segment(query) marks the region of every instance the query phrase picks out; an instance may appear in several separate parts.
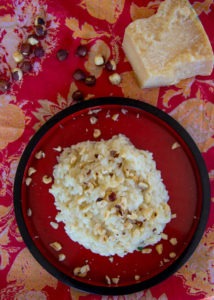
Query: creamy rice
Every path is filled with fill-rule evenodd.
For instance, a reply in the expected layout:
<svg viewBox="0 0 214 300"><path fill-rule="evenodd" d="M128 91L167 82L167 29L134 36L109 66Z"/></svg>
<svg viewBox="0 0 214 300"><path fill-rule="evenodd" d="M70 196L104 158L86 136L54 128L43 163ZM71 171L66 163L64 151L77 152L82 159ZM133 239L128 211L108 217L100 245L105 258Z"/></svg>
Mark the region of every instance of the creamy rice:
<svg viewBox="0 0 214 300"><path fill-rule="evenodd" d="M139 247L143 247L157 243L161 239L161 235L166 225L171 219L171 211L167 202L169 198L168 193L162 181L161 174L156 168L152 153L135 148L126 136L120 134L106 141L102 140L97 142L91 141L85 141L64 149L58 159L58 164L55 165L53 175L55 180L49 192L55 197L55 205L58 211L56 218L57 222L62 221L65 225L65 231L72 240L78 242L87 248L94 252L104 256L118 255L122 257L126 254L135 250Z"/></svg>

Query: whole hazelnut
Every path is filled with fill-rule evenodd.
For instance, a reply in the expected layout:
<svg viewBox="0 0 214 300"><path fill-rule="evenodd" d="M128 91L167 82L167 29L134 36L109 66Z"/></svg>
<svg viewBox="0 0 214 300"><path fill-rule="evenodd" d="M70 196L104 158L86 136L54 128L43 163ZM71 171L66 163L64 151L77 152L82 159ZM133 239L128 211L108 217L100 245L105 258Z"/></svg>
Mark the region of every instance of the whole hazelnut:
<svg viewBox="0 0 214 300"><path fill-rule="evenodd" d="M76 69L73 74L73 78L78 81L84 81L86 79L86 75L84 71L80 69Z"/></svg>
<svg viewBox="0 0 214 300"><path fill-rule="evenodd" d="M4 79L0 79L0 91L3 93L9 90L10 86L10 85L9 81L8 81Z"/></svg>
<svg viewBox="0 0 214 300"><path fill-rule="evenodd" d="M20 64L20 69L24 72L22 73L27 73L31 71L32 69L32 65L30 61L23 61L21 65Z"/></svg>
<svg viewBox="0 0 214 300"><path fill-rule="evenodd" d="M29 56L31 52L31 45L28 43L23 43L22 45L21 43L20 49L20 53L24 56Z"/></svg>
<svg viewBox="0 0 214 300"><path fill-rule="evenodd" d="M45 25L45 20L40 16L38 16L36 17L34 22L35 26L41 25Z"/></svg>
<svg viewBox="0 0 214 300"><path fill-rule="evenodd" d="M85 57L87 55L88 51L87 47L83 45L81 45L77 47L76 51L76 55L80 57Z"/></svg>
<svg viewBox="0 0 214 300"><path fill-rule="evenodd" d="M79 90L75 90L77 91L73 92L72 97L73 100L76 101L80 101L84 100L84 96L82 92Z"/></svg>
<svg viewBox="0 0 214 300"><path fill-rule="evenodd" d="M18 81L20 81L23 77L23 73L21 69L20 68L16 68L12 70L12 76L13 80Z"/></svg>
<svg viewBox="0 0 214 300"><path fill-rule="evenodd" d="M35 47L34 51L34 55L39 58L43 57L45 53L44 49L40 46L36 46L38 47Z"/></svg>
<svg viewBox="0 0 214 300"><path fill-rule="evenodd" d="M96 83L96 77L92 75L90 75L86 77L84 82L86 82L84 83L88 86L94 86Z"/></svg>
<svg viewBox="0 0 214 300"><path fill-rule="evenodd" d="M34 28L35 34L39 37L44 37L46 33L46 30L44 25L39 25L35 26L35 30Z"/></svg>
<svg viewBox="0 0 214 300"><path fill-rule="evenodd" d="M68 51L64 49L59 49L57 52L57 57L59 61L65 61L63 60L67 59L68 55Z"/></svg>

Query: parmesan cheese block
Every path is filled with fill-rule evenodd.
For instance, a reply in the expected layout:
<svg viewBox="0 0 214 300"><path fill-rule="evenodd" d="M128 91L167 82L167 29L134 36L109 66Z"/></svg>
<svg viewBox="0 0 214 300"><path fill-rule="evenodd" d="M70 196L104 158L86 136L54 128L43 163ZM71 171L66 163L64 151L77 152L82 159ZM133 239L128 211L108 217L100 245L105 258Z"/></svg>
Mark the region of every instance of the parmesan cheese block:
<svg viewBox="0 0 214 300"><path fill-rule="evenodd" d="M211 45L207 35L196 13L187 0L166 0L160 4L157 14L145 19L139 19L128 25L125 31L123 43L123 49L135 73L141 88L146 88L173 85L179 82L180 80L198 75L210 75L213 68L214 57Z"/></svg>

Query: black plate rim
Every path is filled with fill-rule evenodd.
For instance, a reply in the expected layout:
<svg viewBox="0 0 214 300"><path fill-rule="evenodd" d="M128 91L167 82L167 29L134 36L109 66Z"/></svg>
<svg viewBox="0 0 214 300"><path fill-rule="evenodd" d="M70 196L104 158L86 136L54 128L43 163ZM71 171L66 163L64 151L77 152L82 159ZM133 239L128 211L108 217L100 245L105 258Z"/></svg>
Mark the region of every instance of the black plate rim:
<svg viewBox="0 0 214 300"><path fill-rule="evenodd" d="M149 104L135 99L119 97L102 97L91 99L91 100L75 104L62 110L52 117L36 132L27 145L22 155L18 165L15 177L13 194L14 198L14 207L16 220L22 237L30 252L40 265L56 278L67 285L89 293L92 293L102 295L121 295L134 293L151 287L163 281L172 275L185 264L194 252L202 237L205 230L209 215L210 205L210 186L208 174L204 160L197 146L192 138L186 130L174 119L169 115L160 109ZM117 105L134 107L150 113L165 122L177 132L189 148L196 162L196 163L200 177L202 190L202 206L200 218L195 232L189 244L181 255L169 267L148 280L131 285L114 287L109 286L99 286L81 282L66 275L55 267L43 256L34 243L29 233L26 225L24 221L22 210L21 189L24 172L26 165L34 148L46 132L59 121L74 113L88 108L93 109L100 106L104 106L106 105Z"/></svg>

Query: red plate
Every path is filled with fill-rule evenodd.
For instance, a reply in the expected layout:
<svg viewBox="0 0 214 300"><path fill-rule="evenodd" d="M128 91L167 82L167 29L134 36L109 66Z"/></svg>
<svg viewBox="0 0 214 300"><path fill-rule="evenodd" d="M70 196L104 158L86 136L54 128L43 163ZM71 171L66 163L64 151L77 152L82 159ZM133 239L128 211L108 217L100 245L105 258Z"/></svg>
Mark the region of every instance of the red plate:
<svg viewBox="0 0 214 300"><path fill-rule="evenodd" d="M189 135L176 121L166 114L153 106L134 100L119 98L101 98L74 105L60 112L43 125L28 144L20 161L15 179L14 194L15 213L20 231L26 244L33 255L44 268L60 280L69 285L90 292L104 294L129 294L147 288L158 283L172 274L185 263L195 249L201 238L205 228L209 212L210 195L208 174L202 157L197 147ZM96 128L101 129L101 139L109 139L114 135L121 133L126 135L137 148L151 151L157 164L157 168L161 171L162 177L170 196L169 204L172 211L177 217L167 224L164 232L168 235L169 240L162 240L163 254L159 255L153 245L151 254L143 254L140 250L121 258L116 255L111 259L93 253L69 238L65 232L61 222L58 229L54 229L50 226L50 222L55 220L56 210L53 197L48 191L51 184L43 184L42 179L43 175L52 175L53 167L57 162L56 157L60 154L52 148L70 146L82 141L94 140L92 131ZM80 278L73 275L73 268L87 264L91 267L86 277ZM30 167L36 168L36 172L31 176L32 181L28 187L25 182L28 176L27 172ZM54 251L49 244L58 241L64 248L59 252ZM106 283L106 275L111 279L119 277L119 282L110 284ZM45 153L45 157L39 160L35 158L35 154L41 150ZM89 122L92 115L97 115L98 121L94 126ZM58 253L63 253L67 256L64 261L58 262ZM178 242L175 246L169 242L170 238L176 238ZM33 216L28 217L27 212L30 207ZM179 144L179 148L171 149L175 143ZM175 253L177 257L171 258L171 253ZM113 116L118 114L118 118L114 120Z"/></svg>

